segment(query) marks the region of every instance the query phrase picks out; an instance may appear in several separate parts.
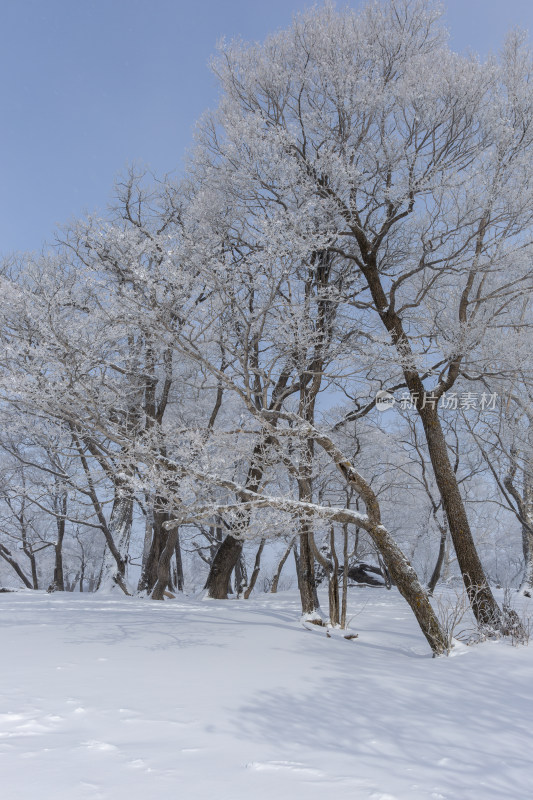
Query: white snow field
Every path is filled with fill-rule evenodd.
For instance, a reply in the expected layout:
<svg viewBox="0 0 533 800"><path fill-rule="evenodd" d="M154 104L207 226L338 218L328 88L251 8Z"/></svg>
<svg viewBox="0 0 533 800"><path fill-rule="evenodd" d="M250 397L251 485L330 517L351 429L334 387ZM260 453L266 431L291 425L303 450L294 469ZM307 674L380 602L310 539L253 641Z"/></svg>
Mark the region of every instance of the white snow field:
<svg viewBox="0 0 533 800"><path fill-rule="evenodd" d="M1 595L0 775L2 800L142 800L165 797L183 800L316 800L321 799L430 800L523 800L532 796L533 647L515 647L500 641L460 647L454 657L433 659L404 602L395 591L365 588L351 591L352 629L360 636L351 642L320 629L306 630L299 622L297 594L259 595L250 601L181 599L161 603L133 598L25 592Z"/></svg>

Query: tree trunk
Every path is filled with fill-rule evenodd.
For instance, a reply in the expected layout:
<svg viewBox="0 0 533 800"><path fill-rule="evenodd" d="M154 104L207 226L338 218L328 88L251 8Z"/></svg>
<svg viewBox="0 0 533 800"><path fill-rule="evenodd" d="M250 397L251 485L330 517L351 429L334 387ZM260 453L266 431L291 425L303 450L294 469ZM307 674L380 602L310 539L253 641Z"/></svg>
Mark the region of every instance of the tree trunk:
<svg viewBox="0 0 533 800"><path fill-rule="evenodd" d="M26 530L26 525L24 517L24 512L22 512L20 519L22 530L22 548L30 563L32 579L33 589L37 590L39 588L37 566L35 554L30 543L28 542Z"/></svg>
<svg viewBox="0 0 533 800"><path fill-rule="evenodd" d="M247 585L247 573L246 566L243 555L243 550L241 550L241 553L235 565L235 593L237 597L241 597L245 588Z"/></svg>
<svg viewBox="0 0 533 800"><path fill-rule="evenodd" d="M298 550L298 546L295 538L293 542L292 548L294 556L297 581L298 588L300 588L300 556Z"/></svg>
<svg viewBox="0 0 533 800"><path fill-rule="evenodd" d="M447 528L444 526L439 526L441 532L438 556L434 569L428 584L428 594L432 596L440 577L445 556L447 535Z"/></svg>
<svg viewBox="0 0 533 800"><path fill-rule="evenodd" d="M429 643L434 655L439 655L447 653L449 649L449 643L431 606L428 596L417 577L416 573L390 534L380 525L373 528L370 532L374 541L379 548L387 568L400 593L408 603L414 614L424 635Z"/></svg>
<svg viewBox="0 0 533 800"><path fill-rule="evenodd" d="M407 387L412 395L417 397L416 408L422 422L435 477L443 503L453 544L473 612L479 625L491 627L501 627L503 620L502 613L489 587L476 549L456 476L450 462L445 438L435 402L424 403L425 387L416 367L416 360L408 337L405 332L402 320L387 297L381 282L376 249L363 244L365 265L361 268L371 293L375 307L396 349ZM449 368L447 380L433 397L439 398L444 390L452 388L461 364L459 359ZM468 294L463 293L459 315L463 321Z"/></svg>
<svg viewBox="0 0 533 800"><path fill-rule="evenodd" d="M451 536L463 579L476 620L483 626L498 627L502 621L502 614L488 585L481 562L477 553L457 479L450 462L446 442L438 414L437 409L427 406L418 409L425 431L429 454L446 515Z"/></svg>
<svg viewBox="0 0 533 800"><path fill-rule="evenodd" d="M306 516L300 516L300 538L299 579L298 584L301 598L302 614L311 614L320 608L317 592L315 577L315 561L310 539L313 535L312 523ZM314 443L312 439L308 439L305 443L301 461L301 474L298 480L298 500L304 502L312 503L312 487L310 475L314 453ZM313 417L313 406L302 403L305 407L306 417L310 422Z"/></svg>
<svg viewBox="0 0 533 800"><path fill-rule="evenodd" d="M261 557L266 541L265 539L262 539L256 554L254 566L250 581L244 593L244 599L249 599L250 596L255 586L260 570Z"/></svg>
<svg viewBox="0 0 533 800"><path fill-rule="evenodd" d="M314 570L315 568L314 559L310 544L309 538L310 534L312 535L310 522L306 519L302 519L300 529L300 550L298 566L299 566L299 585L301 601L302 614L311 614L319 609Z"/></svg>
<svg viewBox="0 0 533 800"><path fill-rule="evenodd" d="M329 607L330 623L334 626L338 626L340 622L339 576L339 563L335 547L334 530L333 525L330 532L330 547L332 559L331 568L328 574L328 591Z"/></svg>
<svg viewBox="0 0 533 800"><path fill-rule="evenodd" d="M48 589L48 592L61 591L65 591L62 553L62 549L65 532L65 517L57 518L57 531L58 529L57 541L54 547L55 555L55 561L53 579ZM66 514L66 502L62 513Z"/></svg>
<svg viewBox="0 0 533 800"><path fill-rule="evenodd" d="M523 580L519 591L525 596L530 598L533 594L533 457L531 454L533 451L533 418L529 417L529 426L527 439L529 447L529 453L526 457L523 474L523 497L521 507L522 514L525 524L522 525L522 542L525 566Z"/></svg>
<svg viewBox="0 0 533 800"><path fill-rule="evenodd" d="M10 551L4 546L0 543L0 555L14 570L24 584L26 588L30 589L34 588L20 566L12 556Z"/></svg>
<svg viewBox="0 0 533 800"><path fill-rule="evenodd" d="M157 495L154 500L154 507L148 512L147 520L151 525L151 542L147 558L142 560L144 561L137 591L151 593L158 579L158 565L167 540L167 534L163 527L164 523L170 520L171 515L167 507L167 501L163 498ZM147 537L147 533L145 531L145 541Z"/></svg>
<svg viewBox="0 0 533 800"><path fill-rule="evenodd" d="M176 540L175 548L176 570L176 587L179 592L184 592L184 577L181 547L179 532L179 528L177 528L178 534Z"/></svg>
<svg viewBox="0 0 533 800"><path fill-rule="evenodd" d="M168 532L164 531L166 538L165 544L159 559L157 567L157 580L151 595L152 599L157 600L163 600L165 592L168 586L170 578L170 568L171 560L175 552L176 543L178 535L178 528L176 527Z"/></svg>
<svg viewBox="0 0 533 800"><path fill-rule="evenodd" d="M230 534L228 534L220 546L213 560L209 574L204 588L208 591L208 596L214 599L227 599L228 593L228 587L230 583L232 573L242 552L243 544L242 540L237 539Z"/></svg>
<svg viewBox="0 0 533 800"><path fill-rule="evenodd" d="M114 544L116 554L110 552L109 543L105 555L99 591L107 591L115 586L120 587L125 594L129 594L126 585L126 563L129 547L133 515L133 497L130 492L116 489L114 502L108 528L109 538Z"/></svg>
<svg viewBox="0 0 533 800"><path fill-rule="evenodd" d="M343 533L343 581L341 606L340 625L341 629L346 629L347 609L348 572L349 567L348 526L345 522L342 527Z"/></svg>
<svg viewBox="0 0 533 800"><path fill-rule="evenodd" d="M277 593L280 578L282 570L293 547L294 538L290 543L280 561L273 579L271 589L271 593Z"/></svg>

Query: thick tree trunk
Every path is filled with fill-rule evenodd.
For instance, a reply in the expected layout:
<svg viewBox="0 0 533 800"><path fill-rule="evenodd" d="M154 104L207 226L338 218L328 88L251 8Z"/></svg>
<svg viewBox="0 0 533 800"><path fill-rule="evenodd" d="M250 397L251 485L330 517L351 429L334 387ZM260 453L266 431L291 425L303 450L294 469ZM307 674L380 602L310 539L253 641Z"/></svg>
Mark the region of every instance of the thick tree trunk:
<svg viewBox="0 0 533 800"><path fill-rule="evenodd" d="M229 534L219 548L212 561L211 568L204 587L207 591L209 597L217 599L226 599L231 581L231 574L242 552L243 542ZM265 436L255 445L245 484L247 488L254 492L258 491L263 475L263 455L264 449L269 443L269 437ZM279 396L285 391L291 372L282 372L273 389L271 399L270 410L274 412L279 411ZM276 426L276 420L272 424Z"/></svg>
<svg viewBox="0 0 533 800"><path fill-rule="evenodd" d="M164 530L163 534L166 538L165 544L159 559L157 567L157 580L151 595L153 600L163 600L165 592L169 584L171 568L170 570L171 560L175 552L175 548L178 535L178 528L174 528L168 532Z"/></svg>
<svg viewBox="0 0 533 800"><path fill-rule="evenodd" d="M318 610L320 606L318 601L315 578L315 563L309 539L311 533L311 523L305 519L301 521L300 532L300 549L298 565L299 567L299 587L301 600L302 614L311 614Z"/></svg>
<svg viewBox="0 0 533 800"><path fill-rule="evenodd" d="M394 303L389 302L381 281L376 249L370 246L363 233L361 239L365 263L362 269L372 296L375 307L396 349L407 387L413 396L417 397L416 407L422 422L435 477L443 503L453 544L473 612L479 625L502 628L503 616L489 587L476 549L456 476L450 463L445 438L439 418L436 401L424 402L425 387L416 367L416 360L408 337L405 332L402 320L395 311ZM459 372L461 359L457 358L449 367L447 379L433 395L436 399L453 386ZM459 321L465 322L469 287L468 282L463 293L459 310Z"/></svg>
<svg viewBox="0 0 533 800"><path fill-rule="evenodd" d="M400 593L409 604L434 654L438 655L446 653L449 649L449 645L429 601L428 596L421 584L415 572L394 540L382 526L376 526L371 532L372 537L379 548L389 572Z"/></svg>
<svg viewBox="0 0 533 800"><path fill-rule="evenodd" d="M151 593L158 579L158 565L167 540L167 534L163 527L165 522L169 521L171 515L166 508L167 504L165 499L157 496L154 501L154 506L148 513L148 519L151 524L151 542L147 558L145 557L137 591Z"/></svg>
<svg viewBox="0 0 533 800"><path fill-rule="evenodd" d="M108 591L117 585L124 593L128 594L126 583L126 564L129 547L133 515L133 497L130 493L117 489L108 527L109 540L114 544L115 553L111 552L109 542L104 559L102 574L98 591Z"/></svg>
<svg viewBox="0 0 533 800"><path fill-rule="evenodd" d="M476 620L483 626L494 627L501 626L502 614L489 586L475 546L457 479L449 459L448 451L437 409L427 406L418 409L425 431L429 454L446 515L451 536L464 582Z"/></svg>
<svg viewBox="0 0 533 800"><path fill-rule="evenodd" d="M315 562L311 538L313 534L312 522L305 516L300 517L300 538L299 579L298 584L300 592L302 610L302 614L312 614L320 608L317 592L315 576ZM301 460L301 474L298 480L298 495L299 501L310 503L312 499L312 487L310 475L314 453L314 443L312 439L308 439L305 444ZM305 407L306 417L311 421L313 417L313 405L306 405L302 402Z"/></svg>
<svg viewBox="0 0 533 800"><path fill-rule="evenodd" d="M241 555L243 546L243 541L228 534L220 546L213 560L209 574L204 588L208 591L208 596L214 599L227 599L231 575Z"/></svg>

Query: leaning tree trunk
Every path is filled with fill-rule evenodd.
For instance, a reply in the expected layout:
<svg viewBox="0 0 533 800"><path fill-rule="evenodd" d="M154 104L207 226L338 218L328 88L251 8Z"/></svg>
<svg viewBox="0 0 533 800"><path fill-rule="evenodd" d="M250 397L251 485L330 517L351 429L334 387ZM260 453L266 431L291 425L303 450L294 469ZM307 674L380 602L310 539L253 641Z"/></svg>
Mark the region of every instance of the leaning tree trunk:
<svg viewBox="0 0 533 800"><path fill-rule="evenodd" d="M439 417L436 402L445 389L451 389L459 371L460 358L450 365L447 383L443 383L433 394L434 400L424 403L425 387L416 367L416 360L408 337L405 332L402 320L384 291L378 266L377 251L365 241L363 245L365 264L361 268L367 282L376 309L395 346L402 368L407 387L412 395L417 397L416 408L422 422L432 466L448 522L450 533L472 609L479 625L502 627L503 615L490 589L475 546L457 479L450 462L445 438ZM466 289L461 302L460 317L464 317L468 293Z"/></svg>
<svg viewBox="0 0 533 800"><path fill-rule="evenodd" d="M293 549L294 539L292 539L290 543L278 564L278 566L272 582L271 593L277 593L280 578L282 570L292 549Z"/></svg>
<svg viewBox="0 0 533 800"><path fill-rule="evenodd" d="M13 569L19 577L24 584L26 588L33 589L34 587L18 563L13 557L11 553L4 545L0 544L0 555Z"/></svg>
<svg viewBox="0 0 533 800"><path fill-rule="evenodd" d="M244 599L248 599L253 591L258 577L260 572L261 559L262 553L267 539L262 538L256 554L256 555L253 569L249 584L246 588L244 594Z"/></svg>
<svg viewBox="0 0 533 800"><path fill-rule="evenodd" d="M483 626L500 626L502 619L501 612L489 586L475 546L456 475L450 462L447 446L437 409L428 406L418 409L425 432L430 458L446 515L452 540L463 579L476 620Z"/></svg>
<svg viewBox="0 0 533 800"><path fill-rule="evenodd" d="M414 614L424 635L429 643L434 655L439 655L447 653L450 645L430 604L428 596L417 577L416 573L394 540L382 526L378 525L372 528L369 532L380 551L393 581L401 594L408 603Z"/></svg>
<svg viewBox="0 0 533 800"><path fill-rule="evenodd" d="M440 578L444 561L446 550L447 530L446 526L439 525L440 531L440 537L439 550L436 563L432 574L428 583L428 592L430 596L432 595Z"/></svg>

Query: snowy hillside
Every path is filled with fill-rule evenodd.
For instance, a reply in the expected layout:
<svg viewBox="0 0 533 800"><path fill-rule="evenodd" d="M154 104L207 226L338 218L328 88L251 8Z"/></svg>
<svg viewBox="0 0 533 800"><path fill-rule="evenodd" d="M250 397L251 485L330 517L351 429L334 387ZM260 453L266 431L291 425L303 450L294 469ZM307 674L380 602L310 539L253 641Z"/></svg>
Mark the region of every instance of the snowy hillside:
<svg viewBox="0 0 533 800"><path fill-rule="evenodd" d="M327 636L324 629L305 630L298 621L299 600L296 594L262 595L247 602L180 599L165 603L64 593L53 595L31 592L0 595L3 653L1 665L0 764L4 800L136 800L174 796L187 800L323 800L327 797L378 800L491 800L529 797L531 781L531 717L533 649L495 641L461 649L451 658L433 659L408 608L394 590L354 589L351 598L353 641Z"/></svg>

